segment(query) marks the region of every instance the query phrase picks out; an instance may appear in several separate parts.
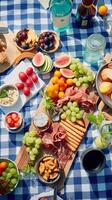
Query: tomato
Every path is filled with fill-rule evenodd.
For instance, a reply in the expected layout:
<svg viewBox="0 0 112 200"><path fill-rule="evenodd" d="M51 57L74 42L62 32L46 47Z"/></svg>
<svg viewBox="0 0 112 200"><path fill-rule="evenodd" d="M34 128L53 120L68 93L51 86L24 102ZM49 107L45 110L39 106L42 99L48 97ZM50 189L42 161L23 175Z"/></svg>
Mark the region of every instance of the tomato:
<svg viewBox="0 0 112 200"><path fill-rule="evenodd" d="M29 96L30 94L30 90L26 85L23 90L24 95Z"/></svg>
<svg viewBox="0 0 112 200"><path fill-rule="evenodd" d="M27 87L31 88L33 85L33 83L31 79L27 79L26 82Z"/></svg>
<svg viewBox="0 0 112 200"><path fill-rule="evenodd" d="M26 81L28 77L27 77L26 73L22 72L20 72L19 75L20 80L24 82Z"/></svg>
<svg viewBox="0 0 112 200"><path fill-rule="evenodd" d="M13 120L9 123L8 124L9 128L12 127L14 127L14 121Z"/></svg>
<svg viewBox="0 0 112 200"><path fill-rule="evenodd" d="M38 82L38 77L34 72L31 77L34 83L35 81L35 83Z"/></svg>
<svg viewBox="0 0 112 200"><path fill-rule="evenodd" d="M22 83L17 83L16 86L18 89L18 90L22 90L24 88L24 84Z"/></svg>
<svg viewBox="0 0 112 200"><path fill-rule="evenodd" d="M28 76L32 75L33 71L33 68L32 67L28 67L27 71L26 69L26 73Z"/></svg>
<svg viewBox="0 0 112 200"><path fill-rule="evenodd" d="M21 125L19 124L21 123L17 122L15 124L14 122L14 127L17 128Z"/></svg>
<svg viewBox="0 0 112 200"><path fill-rule="evenodd" d="M6 117L6 121L8 124L11 123L12 120L11 115L9 115Z"/></svg>
<svg viewBox="0 0 112 200"><path fill-rule="evenodd" d="M0 163L0 170L3 171L8 167L8 163L4 161Z"/></svg>
<svg viewBox="0 0 112 200"><path fill-rule="evenodd" d="M18 117L18 114L16 113L12 113L11 116L12 119L14 119Z"/></svg>

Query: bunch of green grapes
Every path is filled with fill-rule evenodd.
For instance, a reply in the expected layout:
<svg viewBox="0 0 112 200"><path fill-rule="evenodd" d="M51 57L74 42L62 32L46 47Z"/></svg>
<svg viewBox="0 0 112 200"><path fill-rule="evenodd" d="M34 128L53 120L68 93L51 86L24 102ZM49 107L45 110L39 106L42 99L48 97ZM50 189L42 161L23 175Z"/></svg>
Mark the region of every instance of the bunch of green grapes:
<svg viewBox="0 0 112 200"><path fill-rule="evenodd" d="M25 144L27 148L26 149L29 154L31 160L34 161L39 153L39 151L41 143L41 139L37 137L37 133L34 131L28 131L30 132L26 132L23 138L23 144Z"/></svg>
<svg viewBox="0 0 112 200"><path fill-rule="evenodd" d="M83 110L79 110L81 109L79 108L77 102L68 102L66 106L65 104L62 108L62 109L61 119L68 119L72 122L74 122L78 119L82 119L83 115Z"/></svg>
<svg viewBox="0 0 112 200"><path fill-rule="evenodd" d="M75 78L74 77L74 82L76 85L78 87L82 85L88 87L90 83L92 83L94 79L94 76L92 71L84 67L83 65L78 58L74 59L73 59L71 64L70 65L70 69L74 72Z"/></svg>

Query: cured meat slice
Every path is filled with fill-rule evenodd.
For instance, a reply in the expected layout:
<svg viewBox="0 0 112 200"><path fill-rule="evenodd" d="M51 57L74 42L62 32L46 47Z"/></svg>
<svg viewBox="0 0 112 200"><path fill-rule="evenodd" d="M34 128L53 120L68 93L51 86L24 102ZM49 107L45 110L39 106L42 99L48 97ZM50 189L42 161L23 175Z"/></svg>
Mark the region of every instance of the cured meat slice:
<svg viewBox="0 0 112 200"><path fill-rule="evenodd" d="M64 138L65 140L66 134L66 132L64 128L58 123L54 123L52 127L53 127L52 139L54 143L57 142L61 142Z"/></svg>

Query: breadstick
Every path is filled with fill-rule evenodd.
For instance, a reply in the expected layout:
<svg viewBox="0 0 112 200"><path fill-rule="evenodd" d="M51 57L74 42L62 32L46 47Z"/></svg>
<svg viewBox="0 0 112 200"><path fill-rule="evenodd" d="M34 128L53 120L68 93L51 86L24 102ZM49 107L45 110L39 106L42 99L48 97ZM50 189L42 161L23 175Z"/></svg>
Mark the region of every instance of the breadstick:
<svg viewBox="0 0 112 200"><path fill-rule="evenodd" d="M66 126L65 124L61 123L60 123L65 129L67 131L71 134L78 138L78 139L82 140L82 136L77 133Z"/></svg>
<svg viewBox="0 0 112 200"><path fill-rule="evenodd" d="M67 138L66 140L68 144L69 143L72 147L78 148L76 147L80 146L75 144Z"/></svg>
<svg viewBox="0 0 112 200"><path fill-rule="evenodd" d="M105 105L103 101L101 101L98 106L98 110L102 111Z"/></svg>
<svg viewBox="0 0 112 200"><path fill-rule="evenodd" d="M65 121L67 122L73 127L77 129L82 132L85 132L86 130L86 128L84 128L76 124L75 124L68 120Z"/></svg>
<svg viewBox="0 0 112 200"><path fill-rule="evenodd" d="M72 150L71 151L75 152L77 148L73 147L68 143L68 145L67 143L68 147Z"/></svg>
<svg viewBox="0 0 112 200"><path fill-rule="evenodd" d="M80 142L80 139L79 139L74 135L70 133L67 131L66 132L67 136L73 139L73 140L77 140L75 141Z"/></svg>
<svg viewBox="0 0 112 200"><path fill-rule="evenodd" d="M73 126L66 122L62 121L61 121L64 125L70 129L78 134L78 135L83 136L84 134L84 133L77 129ZM78 126L77 124L76 126Z"/></svg>
<svg viewBox="0 0 112 200"><path fill-rule="evenodd" d="M77 145L79 145L80 142L77 142L75 139L74 137L74 139L68 136L67 135L67 139Z"/></svg>

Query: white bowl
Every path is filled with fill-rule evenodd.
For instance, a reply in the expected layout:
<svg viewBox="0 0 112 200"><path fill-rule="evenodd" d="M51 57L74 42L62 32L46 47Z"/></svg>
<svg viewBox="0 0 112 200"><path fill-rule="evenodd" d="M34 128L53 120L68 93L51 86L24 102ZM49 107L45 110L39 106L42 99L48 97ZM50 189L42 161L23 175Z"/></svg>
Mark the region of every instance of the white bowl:
<svg viewBox="0 0 112 200"><path fill-rule="evenodd" d="M23 118L22 114L16 111L12 111L8 113L7 113L4 118L4 122L6 127L9 132L18 131L21 129L23 122ZM20 126L18 128L14 127L10 127L9 129L8 124L6 121L6 117L10 114L13 114L11 113L15 113L19 115L20 119Z"/></svg>
<svg viewBox="0 0 112 200"><path fill-rule="evenodd" d="M17 95L14 101L9 104L5 104L1 102L0 101L0 106L7 107L11 107L16 104L19 98L19 92L16 86L15 86L11 84L5 84L1 86L0 89L0 93L2 90L6 90L7 88L11 88L16 90ZM0 97L0 99L1 99L1 98ZM2 99L3 99L3 98L2 97Z"/></svg>

